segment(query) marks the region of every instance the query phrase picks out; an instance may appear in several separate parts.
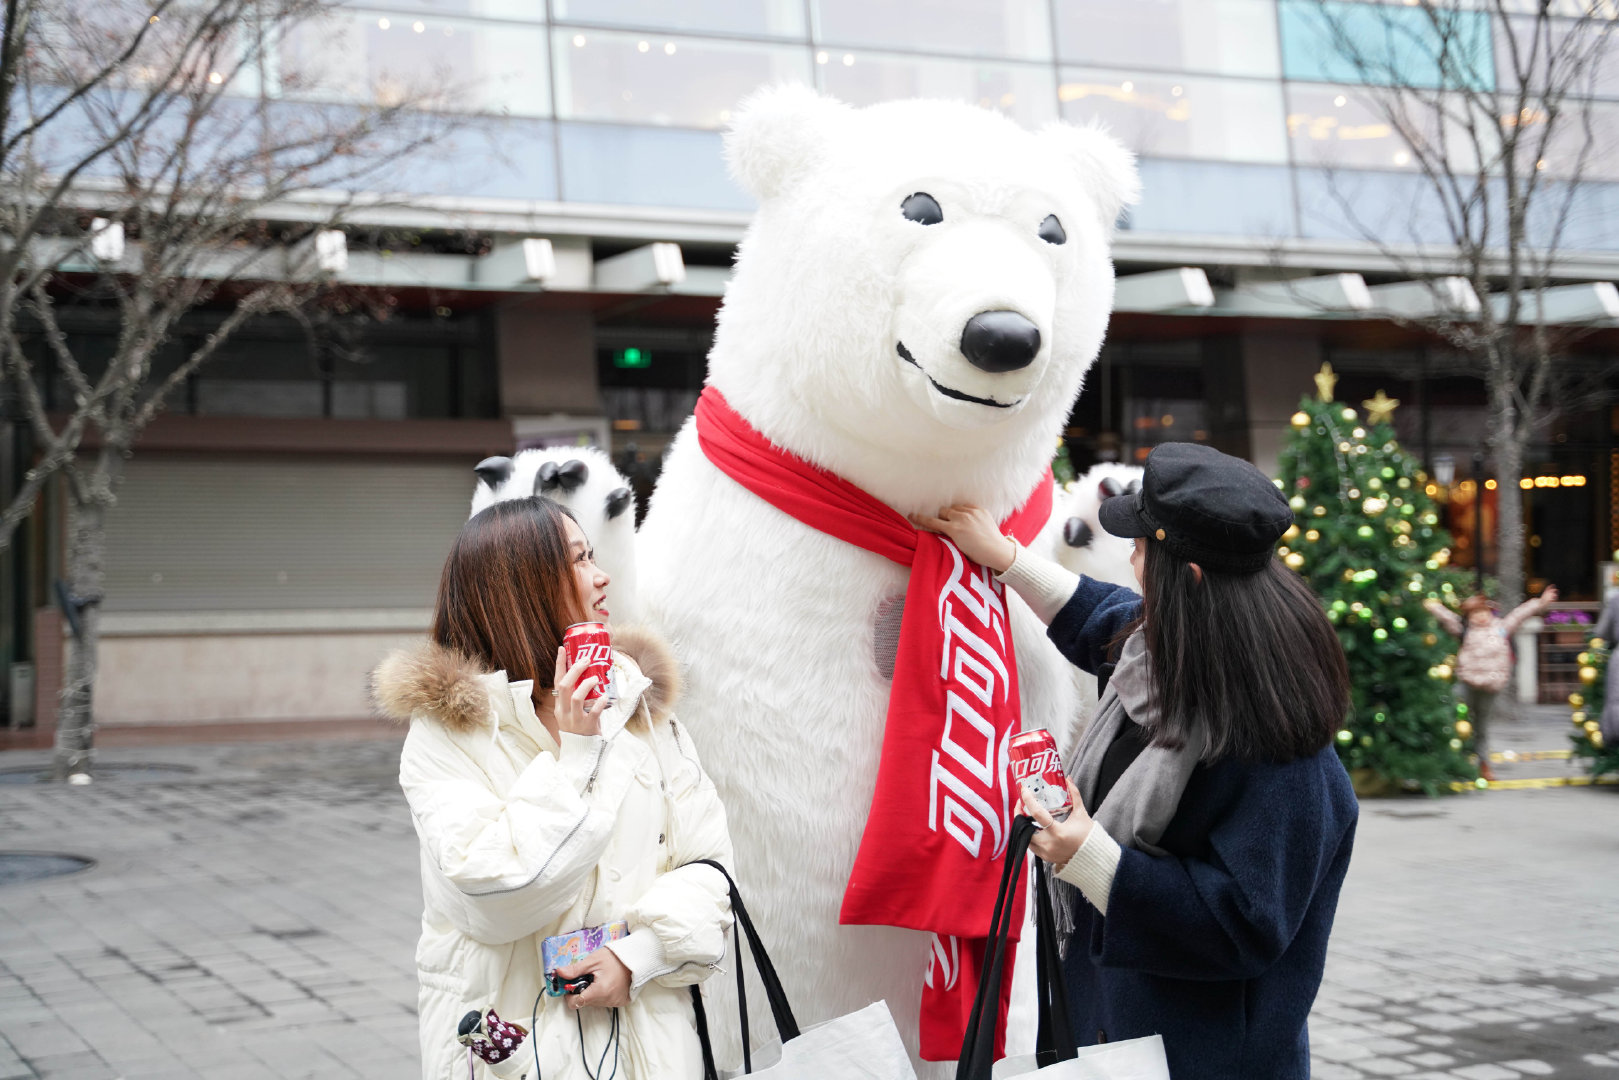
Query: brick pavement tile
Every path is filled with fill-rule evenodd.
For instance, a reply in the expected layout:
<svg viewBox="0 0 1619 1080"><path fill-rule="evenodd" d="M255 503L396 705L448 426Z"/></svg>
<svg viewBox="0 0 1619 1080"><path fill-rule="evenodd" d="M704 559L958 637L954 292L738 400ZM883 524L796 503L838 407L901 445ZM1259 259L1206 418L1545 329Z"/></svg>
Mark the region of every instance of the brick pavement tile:
<svg viewBox="0 0 1619 1080"><path fill-rule="evenodd" d="M1356 1063L1356 1068L1367 1074L1377 1076L1403 1076L1416 1072L1416 1067L1406 1062L1392 1058L1371 1058Z"/></svg>
<svg viewBox="0 0 1619 1080"><path fill-rule="evenodd" d="M1331 1062L1313 1062L1310 1073L1314 1080L1363 1080L1365 1074L1349 1066Z"/></svg>
<svg viewBox="0 0 1619 1080"><path fill-rule="evenodd" d="M1514 1069L1523 1074L1534 1076L1554 1075L1555 1071L1554 1067L1543 1061L1531 1059L1504 1062L1505 1067Z"/></svg>
<svg viewBox="0 0 1619 1080"><path fill-rule="evenodd" d="M45 1080L116 1080L118 1073L98 1055L90 1050L75 1053L32 1058L30 1063L36 1075Z"/></svg>
<svg viewBox="0 0 1619 1080"><path fill-rule="evenodd" d="M1311 1047L1312 1055L1330 1062L1343 1063L1350 1063L1371 1058L1374 1055L1372 1051L1359 1042L1312 1042Z"/></svg>
<svg viewBox="0 0 1619 1080"><path fill-rule="evenodd" d="M1453 1076L1466 1080L1519 1080L1521 1074L1513 1069L1502 1066L1490 1064L1479 1064L1451 1070Z"/></svg>
<svg viewBox="0 0 1619 1080"><path fill-rule="evenodd" d="M1416 1065L1426 1068L1441 1068L1454 1064L1456 1060L1453 1056L1435 1051L1429 1051L1421 1053L1407 1055L1405 1059Z"/></svg>

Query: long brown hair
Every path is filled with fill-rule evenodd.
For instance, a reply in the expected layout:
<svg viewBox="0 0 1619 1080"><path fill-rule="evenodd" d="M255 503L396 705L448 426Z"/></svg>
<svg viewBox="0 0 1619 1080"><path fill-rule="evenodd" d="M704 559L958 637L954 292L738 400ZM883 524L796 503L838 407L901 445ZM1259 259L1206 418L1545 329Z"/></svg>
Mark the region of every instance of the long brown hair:
<svg viewBox="0 0 1619 1080"><path fill-rule="evenodd" d="M1207 736L1206 762L1225 757L1282 762L1313 755L1329 744L1349 711L1351 691L1345 654L1320 602L1301 577L1274 557L1262 570L1248 575L1203 571L1200 582L1188 562L1170 553L1163 544L1148 540L1145 560L1142 628L1152 661L1153 683L1161 714L1153 742L1167 746L1183 745L1196 724Z"/></svg>
<svg viewBox="0 0 1619 1080"><path fill-rule="evenodd" d="M573 517L566 508L544 496L498 502L472 517L460 531L442 572L431 631L433 641L493 670L504 670L511 681L533 680L535 697L552 687L556 655L568 625L584 620L573 573L564 519Z"/></svg>

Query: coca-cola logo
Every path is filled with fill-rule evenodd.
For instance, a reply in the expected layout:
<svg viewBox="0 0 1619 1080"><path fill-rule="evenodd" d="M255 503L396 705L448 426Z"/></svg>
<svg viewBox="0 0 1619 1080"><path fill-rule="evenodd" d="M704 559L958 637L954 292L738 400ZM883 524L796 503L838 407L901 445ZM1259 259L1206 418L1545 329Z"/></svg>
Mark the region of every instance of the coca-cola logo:
<svg viewBox="0 0 1619 1080"><path fill-rule="evenodd" d="M1013 778L1017 781L1021 781L1031 776L1042 776L1047 773L1060 770L1060 763L1054 749L1047 747L1023 759L1013 759L1012 764Z"/></svg>
<svg viewBox="0 0 1619 1080"><path fill-rule="evenodd" d="M591 666L611 663L611 643L587 643L571 645L571 664L576 664L581 660L587 660Z"/></svg>

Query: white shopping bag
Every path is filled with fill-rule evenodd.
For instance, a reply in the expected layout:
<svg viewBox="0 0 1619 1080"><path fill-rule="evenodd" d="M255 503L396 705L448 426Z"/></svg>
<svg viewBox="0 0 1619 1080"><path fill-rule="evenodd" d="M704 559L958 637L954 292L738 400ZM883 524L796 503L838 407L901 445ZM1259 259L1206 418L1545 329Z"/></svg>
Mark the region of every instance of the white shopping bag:
<svg viewBox="0 0 1619 1080"><path fill-rule="evenodd" d="M806 1029L785 1044L777 1042L761 1048L754 1055L754 1070L749 1076L771 1080L916 1080L914 1069L886 1004L880 1000L858 1011Z"/></svg>
<svg viewBox="0 0 1619 1080"><path fill-rule="evenodd" d="M997 1062L992 1073L994 1080L1023 1080L1030 1077L1039 1080L1171 1080L1161 1035L1146 1037L1079 1048L1075 1058L1038 1069L1033 1055L1010 1057Z"/></svg>

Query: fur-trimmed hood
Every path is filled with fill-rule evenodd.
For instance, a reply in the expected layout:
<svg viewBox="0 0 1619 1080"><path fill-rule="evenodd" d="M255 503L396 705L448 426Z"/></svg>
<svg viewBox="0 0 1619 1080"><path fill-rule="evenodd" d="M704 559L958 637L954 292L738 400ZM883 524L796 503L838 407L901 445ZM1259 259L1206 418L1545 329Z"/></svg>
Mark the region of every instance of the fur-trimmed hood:
<svg viewBox="0 0 1619 1080"><path fill-rule="evenodd" d="M371 698L378 712L392 720L405 723L418 714L429 717L453 730L469 730L487 724L490 710L489 690L484 678L492 673L456 651L429 641L415 648L398 650L388 655L371 674ZM614 652L630 660L651 683L641 691L640 704L646 705L654 723L672 714L682 688L679 668L670 645L660 636L644 627L630 626L612 629Z"/></svg>

